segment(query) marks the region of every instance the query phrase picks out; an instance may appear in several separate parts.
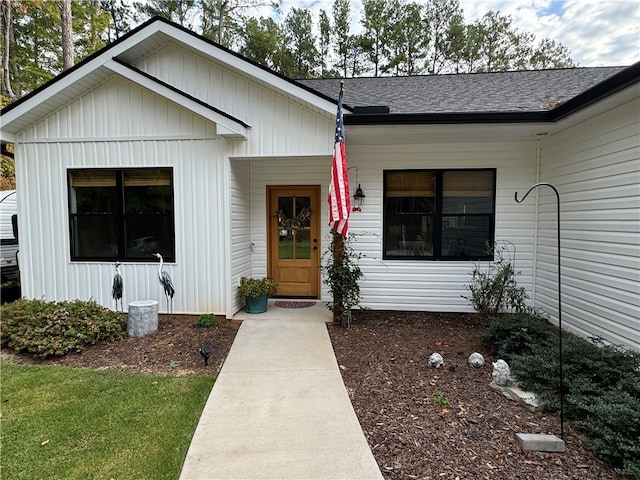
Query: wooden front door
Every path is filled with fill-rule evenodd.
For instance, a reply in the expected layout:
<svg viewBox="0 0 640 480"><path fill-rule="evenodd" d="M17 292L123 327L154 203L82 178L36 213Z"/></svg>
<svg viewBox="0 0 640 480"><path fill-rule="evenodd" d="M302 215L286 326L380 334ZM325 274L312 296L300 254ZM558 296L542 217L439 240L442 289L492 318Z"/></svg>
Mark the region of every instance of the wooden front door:
<svg viewBox="0 0 640 480"><path fill-rule="evenodd" d="M319 298L320 288L320 207L319 203L320 186L267 186L268 206L268 274L279 283L278 296Z"/></svg>

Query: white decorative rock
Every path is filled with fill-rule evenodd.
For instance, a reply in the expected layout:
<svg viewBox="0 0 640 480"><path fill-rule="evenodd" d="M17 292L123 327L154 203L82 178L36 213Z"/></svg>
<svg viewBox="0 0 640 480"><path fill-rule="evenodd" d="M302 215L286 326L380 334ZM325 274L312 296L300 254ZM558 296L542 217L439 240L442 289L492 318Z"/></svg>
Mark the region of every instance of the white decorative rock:
<svg viewBox="0 0 640 480"><path fill-rule="evenodd" d="M485 360L482 354L478 353L479 352L474 352L469 356L468 361L469 364L474 367L479 368L485 365Z"/></svg>
<svg viewBox="0 0 640 480"><path fill-rule="evenodd" d="M430 355L428 362L429 366L435 368L439 368L444 365L444 361L442 356L438 353L434 353Z"/></svg>
<svg viewBox="0 0 640 480"><path fill-rule="evenodd" d="M508 364L504 360L500 359L492 364L494 369L492 373L492 377L495 384L501 386L508 386L511 380L510 375L510 370Z"/></svg>

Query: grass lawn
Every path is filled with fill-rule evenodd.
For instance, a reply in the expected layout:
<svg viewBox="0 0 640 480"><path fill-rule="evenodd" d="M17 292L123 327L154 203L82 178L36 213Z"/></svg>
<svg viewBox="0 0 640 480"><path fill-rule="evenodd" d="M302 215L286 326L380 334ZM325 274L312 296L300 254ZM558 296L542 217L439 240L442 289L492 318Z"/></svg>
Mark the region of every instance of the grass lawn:
<svg viewBox="0 0 640 480"><path fill-rule="evenodd" d="M140 375L64 367L3 364L1 368L1 404L0 430L1 450L0 477L15 479L176 479L203 407L215 379L211 376L182 376Z"/></svg>

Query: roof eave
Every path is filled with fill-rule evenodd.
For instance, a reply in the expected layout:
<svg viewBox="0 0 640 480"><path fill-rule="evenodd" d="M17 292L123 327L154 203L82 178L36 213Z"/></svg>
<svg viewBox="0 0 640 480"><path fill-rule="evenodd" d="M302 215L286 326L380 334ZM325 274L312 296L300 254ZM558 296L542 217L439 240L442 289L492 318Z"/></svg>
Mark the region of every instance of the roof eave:
<svg viewBox="0 0 640 480"><path fill-rule="evenodd" d="M640 83L640 62L637 62L624 69L580 94L551 110L552 116L552 121L559 121L585 108L617 93L635 84Z"/></svg>
<svg viewBox="0 0 640 480"><path fill-rule="evenodd" d="M344 121L345 125L369 125L392 124L398 125L421 124L474 124L519 123L534 123L547 122L551 121L551 113L548 111L539 111L537 112L478 112L468 113L464 112L452 113L396 114L353 114L344 116Z"/></svg>

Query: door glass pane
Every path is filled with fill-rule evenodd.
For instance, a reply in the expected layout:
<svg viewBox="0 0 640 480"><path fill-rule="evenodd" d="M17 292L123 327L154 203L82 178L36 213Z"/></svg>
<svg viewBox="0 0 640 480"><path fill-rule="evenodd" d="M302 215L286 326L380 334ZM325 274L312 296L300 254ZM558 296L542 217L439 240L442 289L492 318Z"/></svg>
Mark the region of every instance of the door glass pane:
<svg viewBox="0 0 640 480"><path fill-rule="evenodd" d="M291 222L291 218L293 217L294 197L288 196L279 196L278 201L277 219L278 221L278 249L279 253L278 257L281 259L293 259L293 230Z"/></svg>
<svg viewBox="0 0 640 480"><path fill-rule="evenodd" d="M279 259L293 259L293 233L292 229L280 228L279 231Z"/></svg>
<svg viewBox="0 0 640 480"><path fill-rule="evenodd" d="M311 215L311 197L305 196L282 196L278 198L278 209L276 213L278 224L278 259L309 259L311 252L310 237Z"/></svg>
<svg viewBox="0 0 640 480"><path fill-rule="evenodd" d="M295 259L310 259L310 249L311 245L310 238L310 230L307 228L299 228L295 235Z"/></svg>

